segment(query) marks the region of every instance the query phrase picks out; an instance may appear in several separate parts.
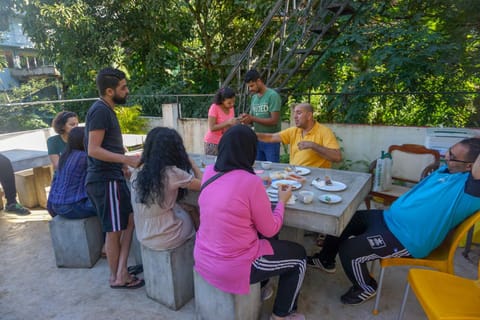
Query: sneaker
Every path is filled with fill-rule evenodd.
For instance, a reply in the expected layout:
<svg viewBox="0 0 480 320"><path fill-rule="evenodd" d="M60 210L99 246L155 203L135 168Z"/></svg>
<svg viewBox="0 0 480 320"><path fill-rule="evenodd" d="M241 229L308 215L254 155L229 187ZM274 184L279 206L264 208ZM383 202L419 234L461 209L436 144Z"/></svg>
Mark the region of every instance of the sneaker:
<svg viewBox="0 0 480 320"><path fill-rule="evenodd" d="M269 299L273 296L274 290L271 284L269 283L262 288L261 289L261 300L264 301L265 301Z"/></svg>
<svg viewBox="0 0 480 320"><path fill-rule="evenodd" d="M370 292L365 291L361 288L357 286L352 286L345 294L341 296L341 301L343 304L354 305L358 305L376 296L376 291Z"/></svg>
<svg viewBox="0 0 480 320"><path fill-rule="evenodd" d="M294 312L290 314L287 316L283 318L286 320L304 320L306 319L304 315L296 312ZM270 320L272 320L274 319L272 315L270 318Z"/></svg>
<svg viewBox="0 0 480 320"><path fill-rule="evenodd" d="M308 256L307 259L307 265L316 268L320 269L328 273L335 273L336 269L335 262L329 262L325 260L322 260L316 255L312 256Z"/></svg>
<svg viewBox="0 0 480 320"><path fill-rule="evenodd" d="M31 212L20 204L18 203L14 203L12 204L6 205L5 210L6 212L10 213L14 213L20 215L29 215Z"/></svg>

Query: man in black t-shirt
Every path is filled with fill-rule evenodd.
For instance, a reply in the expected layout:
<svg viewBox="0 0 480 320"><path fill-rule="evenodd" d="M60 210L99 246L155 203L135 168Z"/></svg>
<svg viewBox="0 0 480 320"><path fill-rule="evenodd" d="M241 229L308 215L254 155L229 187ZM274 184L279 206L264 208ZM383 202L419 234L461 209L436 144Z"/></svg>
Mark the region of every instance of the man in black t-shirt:
<svg viewBox="0 0 480 320"><path fill-rule="evenodd" d="M125 155L121 131L114 109L117 104L124 104L129 92L126 81L126 76L122 71L111 68L105 68L100 71L96 80L100 96L100 99L93 104L88 111L85 122L86 136L85 145L88 152L88 165L86 181L88 195L97 210L97 214L101 220L103 230L106 234L106 246L107 259L111 272L109 281L111 288L135 289L144 286L144 281L129 274L127 268L127 261L134 227L130 194L122 169L127 166L138 167L139 157Z"/></svg>

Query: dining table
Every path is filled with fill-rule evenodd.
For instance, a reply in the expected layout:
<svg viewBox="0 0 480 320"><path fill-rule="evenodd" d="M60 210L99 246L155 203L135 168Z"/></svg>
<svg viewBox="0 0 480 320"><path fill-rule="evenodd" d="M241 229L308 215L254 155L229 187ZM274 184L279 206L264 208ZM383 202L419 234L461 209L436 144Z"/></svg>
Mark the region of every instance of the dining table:
<svg viewBox="0 0 480 320"><path fill-rule="evenodd" d="M368 194L371 188L371 174L362 172L313 167L291 166L286 163L273 163L268 171L262 167L260 161L256 161L254 167L256 174L262 177L272 177L272 185L266 189L267 194L275 196L275 187L285 182L284 178L291 173L301 177L304 183L294 184L293 198L287 203L284 218L284 238L301 242L305 231L315 232L330 235L339 236L349 222L355 212ZM210 164L214 164L217 157L197 154L190 154L190 156L201 169ZM302 203L300 192L304 190L313 192L313 201L309 203ZM196 205L199 193L190 191L184 201L190 204ZM325 179L330 180L331 184L326 184Z"/></svg>
<svg viewBox="0 0 480 320"><path fill-rule="evenodd" d="M33 169L33 186L20 184L20 178L24 177L23 175L19 174L16 185L17 191L19 196L19 200L29 207L35 207L37 204L46 209L47 201L47 190L50 185L52 177L51 168L50 169L51 162L49 157L47 151L39 150L15 149L0 151L0 153L8 158L12 165L14 172L18 172L30 169Z"/></svg>

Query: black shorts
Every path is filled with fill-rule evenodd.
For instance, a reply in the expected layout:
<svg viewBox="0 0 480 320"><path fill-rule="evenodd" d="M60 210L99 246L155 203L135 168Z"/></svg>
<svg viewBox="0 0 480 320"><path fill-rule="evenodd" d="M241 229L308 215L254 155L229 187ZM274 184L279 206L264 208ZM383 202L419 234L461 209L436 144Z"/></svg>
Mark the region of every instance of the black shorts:
<svg viewBox="0 0 480 320"><path fill-rule="evenodd" d="M130 193L125 180L114 180L106 182L96 182L87 184L86 188L88 196L93 204L102 223L102 228L104 232L115 232L127 229L129 216L133 211L130 197Z"/></svg>

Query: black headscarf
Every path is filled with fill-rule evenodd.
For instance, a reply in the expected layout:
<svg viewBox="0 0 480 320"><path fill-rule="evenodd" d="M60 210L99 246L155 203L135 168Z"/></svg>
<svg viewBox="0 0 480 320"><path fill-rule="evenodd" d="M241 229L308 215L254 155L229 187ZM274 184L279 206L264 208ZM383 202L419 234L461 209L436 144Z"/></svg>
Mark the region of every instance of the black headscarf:
<svg viewBox="0 0 480 320"><path fill-rule="evenodd" d="M218 149L219 151L214 169L218 172L227 172L238 169L244 170L254 174L253 165L256 157L257 147L257 137L251 128L240 124L232 127L224 133L219 143Z"/></svg>

